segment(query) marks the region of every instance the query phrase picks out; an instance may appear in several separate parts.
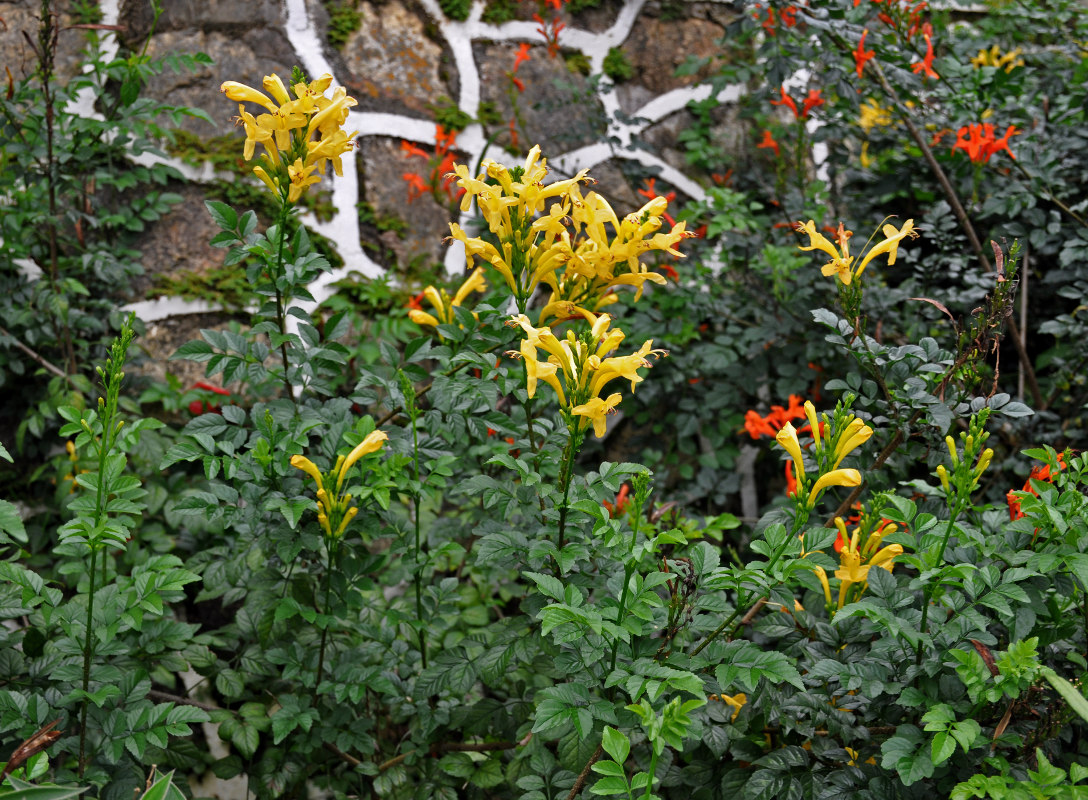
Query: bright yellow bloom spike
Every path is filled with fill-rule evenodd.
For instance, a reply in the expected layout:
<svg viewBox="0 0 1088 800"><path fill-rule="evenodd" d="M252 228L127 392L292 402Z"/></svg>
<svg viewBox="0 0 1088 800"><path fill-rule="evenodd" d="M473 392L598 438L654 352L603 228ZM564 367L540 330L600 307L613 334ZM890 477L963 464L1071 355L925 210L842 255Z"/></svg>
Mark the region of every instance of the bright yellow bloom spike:
<svg viewBox="0 0 1088 800"><path fill-rule="evenodd" d="M353 147L355 133L347 134L341 129L356 101L348 96L344 87L337 87L330 98L324 96L333 79L327 75L308 84L301 82L292 87L297 98L292 100L282 80L277 75L267 75L262 82L263 92L234 81L225 81L220 88L228 98L239 103L238 123L244 126L246 137L243 153L246 162L253 158L257 143L266 148L260 165L253 172L283 203L297 203L310 187L318 183L328 164L332 163L335 173L342 175L341 157ZM268 111L255 116L245 109L245 103L255 103Z"/></svg>

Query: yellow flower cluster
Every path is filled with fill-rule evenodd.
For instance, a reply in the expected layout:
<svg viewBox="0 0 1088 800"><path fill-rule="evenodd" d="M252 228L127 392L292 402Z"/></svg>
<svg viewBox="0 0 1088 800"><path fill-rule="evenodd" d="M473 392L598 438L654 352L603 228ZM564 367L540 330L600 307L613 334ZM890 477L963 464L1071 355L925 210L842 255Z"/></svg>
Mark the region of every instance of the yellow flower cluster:
<svg viewBox="0 0 1088 800"><path fill-rule="evenodd" d="M983 67L1003 68L1007 73L1011 73L1014 69L1025 65L1025 61L1020 57L1023 51L1020 47L1002 54L999 44L995 44L988 50L984 49L980 50L977 56L970 60L977 70Z"/></svg>
<svg viewBox="0 0 1088 800"><path fill-rule="evenodd" d="M329 162L337 175L342 175L341 157L353 148L355 132L345 133L342 128L355 101L346 95L346 88L337 87L329 98L324 95L332 83L332 75L326 74L308 83L301 81L292 86L293 100L278 75L264 76L262 84L263 92L234 81L223 82L221 89L228 99L239 103L239 123L244 126L246 137L244 156L247 161L252 159L257 144L263 145L265 152L253 172L278 196L290 203L296 203L310 186L318 183ZM268 112L255 115L246 110L245 103L255 103Z"/></svg>
<svg viewBox="0 0 1088 800"><path fill-rule="evenodd" d="M358 512L358 508L351 505L352 495L343 493L344 483L349 471L360 458L381 449L388 436L384 431L375 430L369 434L346 456L339 457L331 473L324 476L312 461L301 455L295 455L289 460L292 466L303 471L315 481L316 485L318 520L328 539L337 540L342 536L347 526ZM329 494L328 486L333 487L333 494Z"/></svg>
<svg viewBox="0 0 1088 800"><path fill-rule="evenodd" d="M884 225L882 229L885 239L870 248L858 264L854 266L854 258L849 251L849 239L853 234L840 223L835 236L835 245L816 229L814 221L796 222L796 231L808 234L810 241L809 246L798 246L803 251L821 250L832 258L822 269L822 274L826 276L836 275L839 281L845 286L849 286L853 280L859 277L873 258L887 253L889 265L894 265L899 244L906 237L917 237L912 220L908 220L899 231L891 224Z"/></svg>
<svg viewBox="0 0 1088 800"><path fill-rule="evenodd" d="M634 286L639 297L646 281L665 284L665 277L646 268L639 260L642 255L654 250L682 256L675 246L689 234L683 221L666 233L660 231L668 200L658 197L621 220L604 198L592 191L583 197L579 183L589 180L585 169L572 178L544 185L548 170L538 146L534 146L523 165L510 169L489 159L482 162L483 174L473 178L466 165L454 165L458 186L464 190L461 209L468 212L474 199L498 245L468 235L458 224L450 223L451 238L464 243L469 264L478 258L495 268L505 280L523 314L529 298L541 283L551 289L551 296L540 317L541 323L548 318L573 316L578 308L593 312L615 301L614 288L625 285Z"/></svg>
<svg viewBox="0 0 1088 800"><path fill-rule="evenodd" d="M591 422L598 438L605 433L606 415L616 407L623 397L617 391L602 399L603 389L613 380L619 378L630 381L632 390L643 379L636 370L652 366L646 357L663 355L665 351L652 349L653 340L647 340L638 351L626 356L610 356L626 337L621 329L610 330L610 317L604 314L596 315L583 309L579 312L590 325L590 330L580 335L569 329L564 338L557 337L549 327L535 328L526 315L518 315L508 324L520 326L525 334L518 351L512 351L508 354L525 358L528 396L533 398L539 381L544 381L554 390L573 432L583 432ZM538 361L538 350L547 353L546 361Z"/></svg>
<svg viewBox="0 0 1088 800"><path fill-rule="evenodd" d="M417 324L436 327L440 324L453 324L455 320L454 309L462 304L473 291L481 292L486 290L487 285L482 268L477 268L459 288L452 299L446 291L429 286L424 290L423 295L431 305L434 313L428 313L418 308L409 308L409 318Z"/></svg>
<svg viewBox="0 0 1088 800"><path fill-rule="evenodd" d="M840 464L848 455L872 436L873 429L855 416L848 416L838 428L827 436L821 435L821 423L811 402L805 401L804 408L812 433L814 453L818 461L827 467L809 489L801 449L796 429L788 420L776 436L776 442L792 457L798 488L798 496L803 496L807 488L807 507L812 508L823 491L832 486L855 487L861 485L861 473L856 469L841 469ZM823 418L825 427L830 424L826 413Z"/></svg>
<svg viewBox="0 0 1088 800"><path fill-rule="evenodd" d="M866 134L870 134L875 127L889 127L894 120L892 107L881 105L876 99L870 98L860 106L860 112L858 124Z"/></svg>
<svg viewBox="0 0 1088 800"><path fill-rule="evenodd" d="M851 535L847 534L844 520L840 517L835 517L835 524L839 531L840 539L843 543L840 553L840 568L833 574L840 582L836 609L840 609L848 602L856 601L866 591L869 569L879 567L891 572L896 558L903 553L903 546L896 543L880 548L882 540L897 531L897 525L886 521L868 535L863 545L859 546L860 528L855 528ZM832 595L826 571L821 567L816 567L816 574L821 583L828 608L832 608Z"/></svg>

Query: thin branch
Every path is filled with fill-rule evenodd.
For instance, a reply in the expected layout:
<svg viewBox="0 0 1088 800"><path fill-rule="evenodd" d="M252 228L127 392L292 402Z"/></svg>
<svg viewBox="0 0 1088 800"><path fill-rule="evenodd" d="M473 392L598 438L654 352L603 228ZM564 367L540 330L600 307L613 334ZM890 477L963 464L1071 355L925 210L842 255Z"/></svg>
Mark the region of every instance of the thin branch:
<svg viewBox="0 0 1088 800"><path fill-rule="evenodd" d="M600 759L603 754L603 743L598 747L581 772L567 797L567 800L574 800L580 792L584 785L587 779L592 766Z"/></svg>
<svg viewBox="0 0 1088 800"><path fill-rule="evenodd" d="M172 702L176 704L183 705L193 706L209 712L220 711L230 711L230 710L177 695L154 689L151 689L147 695L153 699L164 702Z"/></svg>
<svg viewBox="0 0 1088 800"><path fill-rule="evenodd" d="M6 329L0 326L0 334L11 338L15 347L28 356L49 372L58 377L66 379L70 378L68 374L53 364L15 337Z"/></svg>
<svg viewBox="0 0 1088 800"><path fill-rule="evenodd" d="M438 743L425 750L419 749L400 754L380 764L378 768L379 772L383 772L401 763L413 754L424 753L434 758L445 752L486 752L507 750L525 746L532 738L531 732L518 742L507 741L493 742L456 742Z"/></svg>

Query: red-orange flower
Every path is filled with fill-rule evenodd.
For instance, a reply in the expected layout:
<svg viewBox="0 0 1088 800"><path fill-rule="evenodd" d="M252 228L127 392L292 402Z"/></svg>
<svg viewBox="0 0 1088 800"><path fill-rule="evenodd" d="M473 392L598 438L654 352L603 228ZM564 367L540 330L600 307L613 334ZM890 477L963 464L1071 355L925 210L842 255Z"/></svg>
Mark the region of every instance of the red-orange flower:
<svg viewBox="0 0 1088 800"><path fill-rule="evenodd" d="M921 73L928 77L939 79L939 75L933 70L932 65L934 58L934 53L931 34L925 33L924 37L927 47L927 51L923 61L912 64L912 70L917 74Z"/></svg>
<svg viewBox="0 0 1088 800"><path fill-rule="evenodd" d="M794 101L786 92L784 86L780 86L780 99L776 100L772 100L770 104L776 106L787 106L793 113L796 118L800 118L800 116L797 105Z"/></svg>
<svg viewBox="0 0 1088 800"><path fill-rule="evenodd" d="M408 157L417 156L425 159L429 158L428 154L419 147L405 140L402 140L401 147L402 152Z"/></svg>
<svg viewBox="0 0 1088 800"><path fill-rule="evenodd" d="M820 95L822 90L814 89L809 91L801 110L800 119L806 119L812 109L821 105L825 102Z"/></svg>
<svg viewBox="0 0 1088 800"><path fill-rule="evenodd" d="M866 51L864 48L865 40L868 33L868 29L864 29L862 33L857 48L853 53L856 65L856 71L859 79L862 75L865 63L869 60L875 57L875 51L871 50Z"/></svg>
<svg viewBox="0 0 1088 800"><path fill-rule="evenodd" d="M780 157L780 150L779 145L774 138L770 130L764 130L762 139L756 146L757 148L772 149L775 153L776 157Z"/></svg>
<svg viewBox="0 0 1088 800"><path fill-rule="evenodd" d="M610 518L615 518L624 513L629 502L629 495L630 489L628 484L624 483L617 494L614 503L607 500L602 501L602 505L609 511Z"/></svg>
<svg viewBox="0 0 1088 800"><path fill-rule="evenodd" d="M993 125L989 123L980 123L961 127L957 133L957 141L952 147L953 152L958 149L963 150L973 163L987 163L992 155L1001 150L1007 152L1015 161L1015 155L1010 151L1008 141L1009 137L1021 133L1013 126L1009 126L1003 136L995 139Z"/></svg>
<svg viewBox="0 0 1088 800"><path fill-rule="evenodd" d="M530 45L527 43L521 43L518 52L516 53L512 72L516 73L519 67L522 62L530 60Z"/></svg>

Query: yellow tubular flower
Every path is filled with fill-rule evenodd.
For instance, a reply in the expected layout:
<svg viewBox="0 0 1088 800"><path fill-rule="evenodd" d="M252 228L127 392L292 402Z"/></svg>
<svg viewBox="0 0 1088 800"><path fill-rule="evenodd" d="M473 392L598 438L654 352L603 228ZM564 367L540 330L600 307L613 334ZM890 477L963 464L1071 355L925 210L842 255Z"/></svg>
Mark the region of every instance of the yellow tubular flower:
<svg viewBox="0 0 1088 800"><path fill-rule="evenodd" d="M840 554L840 568L835 573L835 577L841 581L838 602L839 610L843 607L848 590L853 584L866 582L869 566L860 565L860 555L855 551L844 549Z"/></svg>
<svg viewBox="0 0 1088 800"><path fill-rule="evenodd" d="M954 439L951 435L945 437L946 445L949 451L953 468L959 465L959 460L957 450Z"/></svg>
<svg viewBox="0 0 1088 800"><path fill-rule="evenodd" d="M577 406L571 410L572 414L585 417L592 422L595 434L598 438L602 437L606 431L606 415L614 410L615 406L621 401L622 397L619 393L614 393L604 400L598 397L591 398L587 403Z"/></svg>
<svg viewBox="0 0 1088 800"><path fill-rule="evenodd" d="M807 251L819 250L830 256L831 260L822 269L822 274L826 276L836 275L844 285L850 285L853 276L851 268L853 258L849 255L848 238L848 232L844 232L840 244L840 249L836 249L832 243L822 233L817 230L813 219L805 223L798 221L795 227L798 232L807 234L811 240L809 246L799 246L799 249Z"/></svg>
<svg viewBox="0 0 1088 800"><path fill-rule="evenodd" d="M820 426L814 405L809 401L805 401L804 406L804 412L809 423L814 441L814 449L816 453L820 453L821 444Z"/></svg>
<svg viewBox="0 0 1088 800"><path fill-rule="evenodd" d="M817 499L824 489L833 486L853 487L860 486L862 478L860 472L855 469L836 469L822 475L816 482L809 494L808 504L810 508L814 506Z"/></svg>
<svg viewBox="0 0 1088 800"><path fill-rule="evenodd" d="M823 567L817 566L814 570L822 586L824 594L826 606L830 608L832 604L831 590L826 572Z"/></svg>
<svg viewBox="0 0 1088 800"><path fill-rule="evenodd" d="M347 526L356 515L359 508L352 506L345 513L342 520L333 536L337 538L341 537L346 529Z"/></svg>
<svg viewBox="0 0 1088 800"><path fill-rule="evenodd" d="M313 479L317 485L319 490L324 490L323 478L321 473L313 462L301 455L293 455L290 460L290 465L303 471Z"/></svg>
<svg viewBox="0 0 1088 800"><path fill-rule="evenodd" d="M840 436L833 455L834 459L832 469L837 469L842 460L855 449L867 441L873 435L873 429L856 417L853 416Z"/></svg>
<svg viewBox="0 0 1088 800"><path fill-rule="evenodd" d="M902 545L896 544L892 544L876 552L868 561L869 566L879 566L891 572L894 565L894 559L903 554L903 549Z"/></svg>
<svg viewBox="0 0 1088 800"><path fill-rule="evenodd" d="M265 95L261 92L238 82L232 81L227 81L222 83L220 89L228 99L238 102L251 102L259 104L271 111L277 110L277 106Z"/></svg>
<svg viewBox="0 0 1088 800"><path fill-rule="evenodd" d="M914 230L913 219L909 219L903 226L901 230L896 230L894 226L889 224L883 226L882 231L886 238L868 251L854 273L854 277L860 276L868 264L875 256L888 253L888 265L893 265L896 261L898 244L906 237L917 238L919 234Z"/></svg>
<svg viewBox="0 0 1088 800"><path fill-rule="evenodd" d="M731 697L727 695L721 695L720 700L734 709L730 721L734 722L747 701L746 693L739 693Z"/></svg>
<svg viewBox="0 0 1088 800"><path fill-rule="evenodd" d="M984 471L988 468L994 454L992 448L987 448L981 455L977 464L973 472L973 476L975 480L979 479Z"/></svg>
<svg viewBox="0 0 1088 800"><path fill-rule="evenodd" d="M941 484L942 488L946 493L950 493L950 484L947 470L943 464L939 464L936 469L936 472Z"/></svg>
<svg viewBox="0 0 1088 800"><path fill-rule="evenodd" d="M348 455L339 469L337 479L336 490L339 494L346 475L353 465L362 457L381 449L388 436L386 432L376 429L366 436Z"/></svg>
<svg viewBox="0 0 1088 800"><path fill-rule="evenodd" d="M410 320L415 323L422 326L426 325L428 326L437 327L440 323L436 317L419 309L410 309L408 315Z"/></svg>
<svg viewBox="0 0 1088 800"><path fill-rule="evenodd" d="M795 475L799 481L804 476L804 468L801 450L796 431L791 422L787 421L776 436L776 442L792 457L795 468Z"/></svg>

